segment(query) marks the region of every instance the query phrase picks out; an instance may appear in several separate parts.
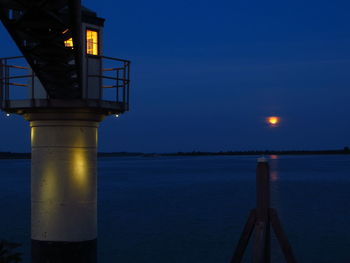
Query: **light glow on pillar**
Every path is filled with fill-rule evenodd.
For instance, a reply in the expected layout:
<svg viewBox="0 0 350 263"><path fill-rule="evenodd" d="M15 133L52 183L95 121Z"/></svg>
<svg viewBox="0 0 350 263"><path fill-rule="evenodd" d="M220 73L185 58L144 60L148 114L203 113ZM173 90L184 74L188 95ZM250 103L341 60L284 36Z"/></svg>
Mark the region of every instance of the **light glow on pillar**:
<svg viewBox="0 0 350 263"><path fill-rule="evenodd" d="M39 199L34 201L45 202L49 202L55 200L56 200L59 195L59 187L58 176L54 162L48 158L48 159L45 160L45 164L42 168L41 175L42 173L43 177L41 177L42 183L40 188L36 189L37 192L38 190L38 195Z"/></svg>
<svg viewBox="0 0 350 263"><path fill-rule="evenodd" d="M84 180L85 182L86 169L87 171L86 166L87 166L86 161L83 155L85 155L80 151L76 150L74 153L74 160L72 164L74 166L73 168L75 172L75 177L77 180L78 181L82 183Z"/></svg>
<svg viewBox="0 0 350 263"><path fill-rule="evenodd" d="M85 202L93 202L96 198L96 151L87 150L81 149L74 149L72 153L72 160L71 167L72 171L70 180L70 183L74 189L74 195L77 199L81 200L85 200Z"/></svg>

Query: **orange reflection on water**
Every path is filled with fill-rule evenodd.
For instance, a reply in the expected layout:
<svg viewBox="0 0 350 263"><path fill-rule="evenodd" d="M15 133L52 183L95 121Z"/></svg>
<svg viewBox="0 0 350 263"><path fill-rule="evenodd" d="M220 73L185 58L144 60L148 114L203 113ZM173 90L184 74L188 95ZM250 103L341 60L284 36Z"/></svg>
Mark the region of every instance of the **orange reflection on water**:
<svg viewBox="0 0 350 263"><path fill-rule="evenodd" d="M270 180L273 182L275 182L279 180L279 172L278 166L279 160L279 156L275 154L272 154L269 156L271 161L270 162Z"/></svg>
<svg viewBox="0 0 350 263"><path fill-rule="evenodd" d="M270 174L270 180L273 182L275 182L279 180L279 175L277 171L271 171Z"/></svg>
<svg viewBox="0 0 350 263"><path fill-rule="evenodd" d="M275 160L279 159L278 158L278 155L270 155L270 159Z"/></svg>

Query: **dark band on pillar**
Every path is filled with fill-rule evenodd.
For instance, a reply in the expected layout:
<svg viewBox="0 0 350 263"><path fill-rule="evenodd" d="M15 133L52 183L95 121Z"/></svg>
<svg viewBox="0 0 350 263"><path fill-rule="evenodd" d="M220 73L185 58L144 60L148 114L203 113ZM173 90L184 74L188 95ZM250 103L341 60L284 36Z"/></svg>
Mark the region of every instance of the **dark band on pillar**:
<svg viewBox="0 0 350 263"><path fill-rule="evenodd" d="M97 239L79 242L70 242L44 241L32 240L32 263L48 263L46 262L55 263L97 263Z"/></svg>

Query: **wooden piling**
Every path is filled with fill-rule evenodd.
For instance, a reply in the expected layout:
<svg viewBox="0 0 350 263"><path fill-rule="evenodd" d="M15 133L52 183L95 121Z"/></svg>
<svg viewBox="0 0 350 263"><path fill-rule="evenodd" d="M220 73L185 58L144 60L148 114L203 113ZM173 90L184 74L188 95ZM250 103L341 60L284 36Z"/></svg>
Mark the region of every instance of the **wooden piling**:
<svg viewBox="0 0 350 263"><path fill-rule="evenodd" d="M233 256L230 263L239 263L242 261L244 253L248 244L253 231L254 231L254 236L252 260L253 263L270 263L271 259L271 232L270 228L272 227L279 242L287 263L296 263L292 248L283 229L276 210L271 208L270 207L270 177L269 164L265 158L259 158L256 170L256 208L251 211Z"/></svg>

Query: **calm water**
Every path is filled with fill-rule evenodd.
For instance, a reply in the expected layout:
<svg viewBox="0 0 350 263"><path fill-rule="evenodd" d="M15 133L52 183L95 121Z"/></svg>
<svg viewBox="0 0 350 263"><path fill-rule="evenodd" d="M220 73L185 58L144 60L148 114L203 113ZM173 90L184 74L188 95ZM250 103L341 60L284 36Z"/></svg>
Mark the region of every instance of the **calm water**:
<svg viewBox="0 0 350 263"><path fill-rule="evenodd" d="M110 262L133 263L137 262L168 263L185 263L189 262L214 263L228 263L250 209L255 207L255 173L256 157L157 157L153 158L104 158L99 160L99 263ZM350 263L350 231L350 156L280 156L276 159L270 160L272 185L272 204L279 212L283 224L299 262L310 263ZM30 160L0 160L0 212L0 238L24 243L23 250L29 262L30 218ZM274 262L282 262L278 244L273 240L273 254Z"/></svg>

